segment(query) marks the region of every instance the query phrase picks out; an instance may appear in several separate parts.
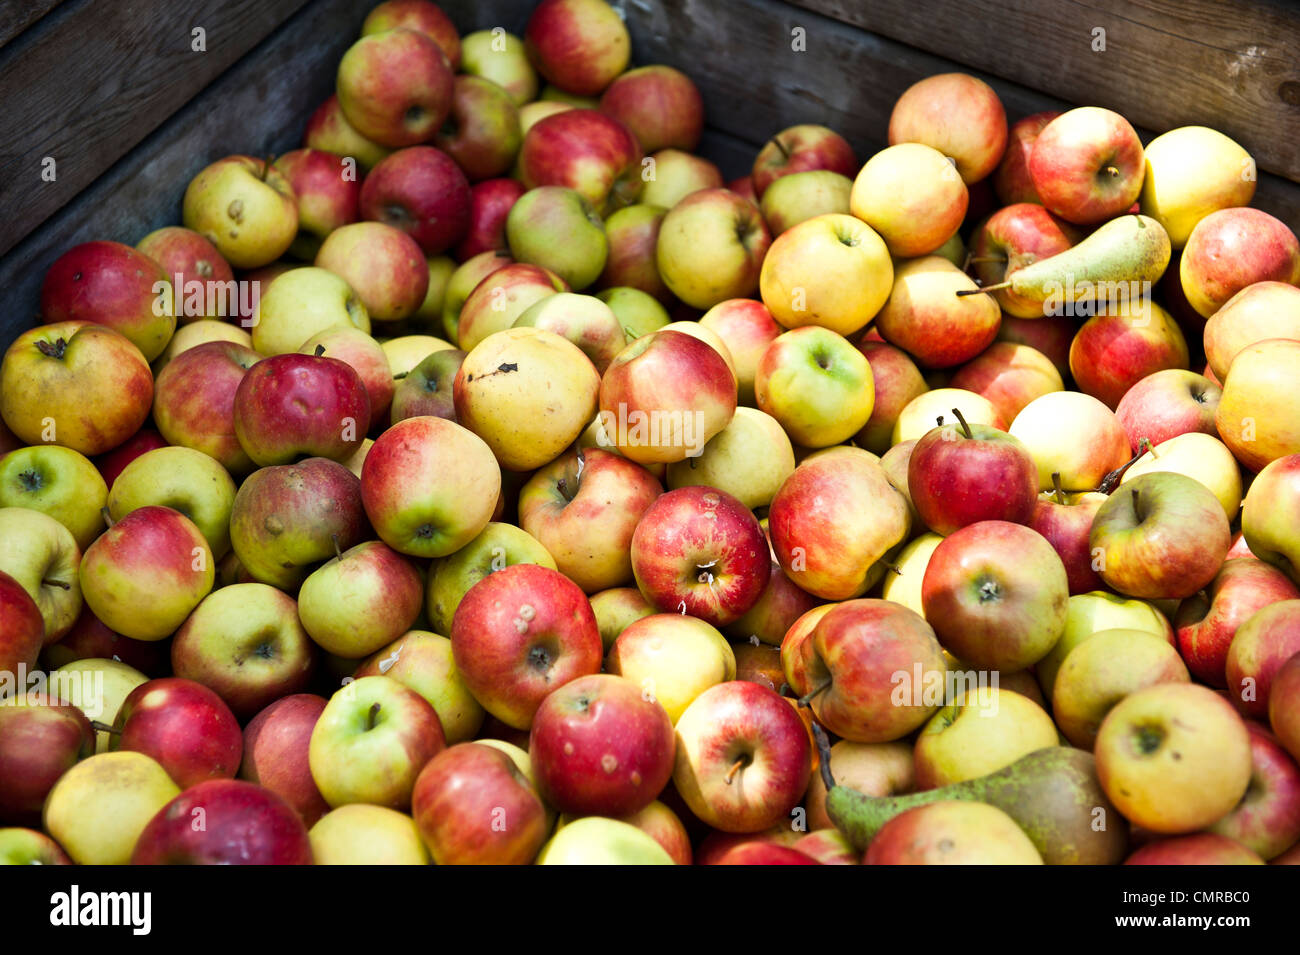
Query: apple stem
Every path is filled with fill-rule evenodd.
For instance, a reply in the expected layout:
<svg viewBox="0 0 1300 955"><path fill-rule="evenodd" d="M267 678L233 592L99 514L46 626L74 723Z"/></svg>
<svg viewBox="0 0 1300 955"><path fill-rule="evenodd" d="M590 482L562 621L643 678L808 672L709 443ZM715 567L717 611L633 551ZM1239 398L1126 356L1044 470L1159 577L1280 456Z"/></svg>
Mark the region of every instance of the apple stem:
<svg viewBox="0 0 1300 955"><path fill-rule="evenodd" d="M972 439L973 435L971 430L962 413L959 408L953 408L952 410L959 422L964 434L967 439Z"/></svg>
<svg viewBox="0 0 1300 955"><path fill-rule="evenodd" d="M114 735L120 735L122 731L100 721L91 721L91 726L95 731L108 733Z"/></svg>
<svg viewBox="0 0 1300 955"><path fill-rule="evenodd" d="M730 785L736 773L750 762L750 758L746 756L742 756L735 761L729 768L724 777L726 784Z"/></svg>
<svg viewBox="0 0 1300 955"><path fill-rule="evenodd" d="M320 357L324 355L326 350L324 344L318 344L315 346L314 355L316 357Z"/></svg>
<svg viewBox="0 0 1300 955"><path fill-rule="evenodd" d="M1121 174L1119 169L1113 165L1105 167L1105 171L1113 178L1118 178Z"/></svg>
<svg viewBox="0 0 1300 955"><path fill-rule="evenodd" d="M371 706L368 712L367 719L367 730L375 728L376 723L376 719L381 709L381 703L376 700Z"/></svg>
<svg viewBox="0 0 1300 955"><path fill-rule="evenodd" d="M110 510L107 506L103 506L100 510L101 516L107 527L111 528L115 523L111 516Z"/></svg>
<svg viewBox="0 0 1300 955"><path fill-rule="evenodd" d="M266 182L269 176L269 171L271 166L274 161L275 156L269 156L263 161L264 163L260 176L261 182Z"/></svg>
<svg viewBox="0 0 1300 955"><path fill-rule="evenodd" d="M797 701L799 706L804 707L808 707L812 699L829 689L832 683L832 679L828 678L816 687Z"/></svg>
<svg viewBox="0 0 1300 955"><path fill-rule="evenodd" d="M1140 512L1140 500L1138 488L1134 487L1131 490L1133 508L1136 515L1141 519Z"/></svg>
<svg viewBox="0 0 1300 955"><path fill-rule="evenodd" d="M966 259L966 265L990 263L1004 263L1008 261L1005 256L972 256L968 255Z"/></svg>
<svg viewBox="0 0 1300 955"><path fill-rule="evenodd" d="M902 572L898 565L884 561L883 565L886 571L891 572L897 575L901 576Z"/></svg>
<svg viewBox="0 0 1300 955"><path fill-rule="evenodd" d="M342 555L339 543L338 533L332 533L330 536L334 547L336 558L341 561Z"/></svg>
<svg viewBox="0 0 1300 955"><path fill-rule="evenodd" d="M772 144L776 146L786 160L789 160L790 156L790 152L779 139L779 137L773 137L770 141Z"/></svg>
<svg viewBox="0 0 1300 955"><path fill-rule="evenodd" d="M962 297L977 294L989 293L1011 287L1010 280L992 285L974 289L962 289L955 292L955 296Z"/></svg>
<svg viewBox="0 0 1300 955"><path fill-rule="evenodd" d="M43 586L52 586L57 587L66 591L70 589L70 584L60 581L49 579L43 579L41 582Z"/></svg>
<svg viewBox="0 0 1300 955"><path fill-rule="evenodd" d="M1101 493L1110 494L1119 486L1124 475L1145 453L1142 442L1139 442L1139 449L1128 462L1107 474L1102 480L1097 489Z"/></svg>
<svg viewBox="0 0 1300 955"><path fill-rule="evenodd" d="M1144 437L1139 440L1138 449L1138 454L1146 453L1150 453L1153 458L1157 457L1155 450L1148 438Z"/></svg>
<svg viewBox="0 0 1300 955"><path fill-rule="evenodd" d="M819 768L822 779L827 792L836 787L831 768L831 759L830 744L826 732L819 723L814 720L811 724L814 738L819 754Z"/></svg>
<svg viewBox="0 0 1300 955"><path fill-rule="evenodd" d="M1052 473L1052 479L1055 496L1058 504L1065 505L1068 503L1062 485L1060 471Z"/></svg>

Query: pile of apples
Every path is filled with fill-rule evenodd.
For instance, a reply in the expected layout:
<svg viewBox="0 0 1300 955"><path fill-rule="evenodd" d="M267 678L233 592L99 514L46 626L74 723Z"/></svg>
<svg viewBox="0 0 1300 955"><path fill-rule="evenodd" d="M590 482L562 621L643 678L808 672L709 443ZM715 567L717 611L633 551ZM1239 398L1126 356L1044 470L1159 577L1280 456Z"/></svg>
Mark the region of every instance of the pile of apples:
<svg viewBox="0 0 1300 955"><path fill-rule="evenodd" d="M272 160L235 155L210 164L187 185L180 224L126 244L88 241L49 265L39 321L4 351L0 382L0 861L55 863L1113 863L1300 862L1300 244L1286 224L1252 207L1255 166L1236 142L1203 126L1171 130L1145 146L1120 114L1091 106L1008 121L994 90L964 73L918 81L895 103L885 147L863 163L844 137L818 124L779 131L735 182L698 154L703 106L694 82L668 65L630 66L627 27L603 0L541 0L521 39L493 26L465 36L428 0L388 0L373 9L298 149Z"/></svg>

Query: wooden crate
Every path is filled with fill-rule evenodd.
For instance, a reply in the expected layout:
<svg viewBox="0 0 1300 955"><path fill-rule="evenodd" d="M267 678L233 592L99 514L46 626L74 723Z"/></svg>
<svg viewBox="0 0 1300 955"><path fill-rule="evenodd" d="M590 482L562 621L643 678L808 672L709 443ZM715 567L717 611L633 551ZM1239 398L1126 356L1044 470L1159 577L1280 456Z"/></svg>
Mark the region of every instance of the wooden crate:
<svg viewBox="0 0 1300 955"><path fill-rule="evenodd" d="M1256 204L1300 230L1300 10L1284 0L616 0L631 29L635 63L670 63L689 73L703 90L709 126L701 149L731 177L745 174L760 143L789 124L823 122L845 135L863 159L881 146L892 102L908 85L929 74L961 69L982 76L1000 93L1011 119L1043 109L1088 103L1117 109L1136 123L1145 141L1171 127L1202 123L1229 133L1251 152L1260 167ZM297 147L308 115L332 90L337 61L358 34L369 0L99 0L26 0L0 6L0 286L0 347L38 321L39 287L46 269L59 254L81 241L109 238L131 244L153 229L178 222L184 186L203 165L230 153L269 155ZM522 34L533 0L442 0L461 32L498 26ZM47 157L54 160L55 179L46 182ZM201 28L204 50L194 49Z"/></svg>

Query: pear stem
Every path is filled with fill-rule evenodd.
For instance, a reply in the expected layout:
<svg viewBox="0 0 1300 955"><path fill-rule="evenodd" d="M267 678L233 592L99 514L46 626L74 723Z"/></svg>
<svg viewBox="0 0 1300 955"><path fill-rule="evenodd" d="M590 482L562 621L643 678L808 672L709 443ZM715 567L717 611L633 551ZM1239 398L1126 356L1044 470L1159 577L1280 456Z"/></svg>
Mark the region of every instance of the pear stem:
<svg viewBox="0 0 1300 955"><path fill-rule="evenodd" d="M1068 503L1062 485L1060 471L1052 473L1052 478L1055 496L1058 504L1065 505Z"/></svg>
<svg viewBox="0 0 1300 955"><path fill-rule="evenodd" d="M963 289L955 291L956 296L961 297L977 294L989 293L1010 287L1012 283L1008 280L1000 283L975 289Z"/></svg>
<svg viewBox="0 0 1300 955"><path fill-rule="evenodd" d="M972 439L973 435L969 425L966 421L961 411L957 408L953 408L952 410L959 422L965 437L968 439Z"/></svg>

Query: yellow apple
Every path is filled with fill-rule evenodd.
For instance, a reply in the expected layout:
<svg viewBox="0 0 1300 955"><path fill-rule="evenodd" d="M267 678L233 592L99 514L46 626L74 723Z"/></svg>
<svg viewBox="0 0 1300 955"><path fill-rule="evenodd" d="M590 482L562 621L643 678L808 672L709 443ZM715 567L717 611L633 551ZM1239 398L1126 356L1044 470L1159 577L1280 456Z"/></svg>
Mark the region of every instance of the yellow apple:
<svg viewBox="0 0 1300 955"><path fill-rule="evenodd" d="M946 423L952 423L955 419L953 409L959 409L967 422L985 424L1001 427L1005 426L995 406L987 398L966 390L954 388L937 388L918 395L906 404L900 412L893 428L891 446L919 438L937 425L937 420L941 415Z"/></svg>
<svg viewBox="0 0 1300 955"><path fill-rule="evenodd" d="M71 532L55 518L29 507L0 507L0 569L14 578L38 605L44 622L46 645L57 641L72 627L82 609L83 599L79 578L81 552Z"/></svg>
<svg viewBox="0 0 1300 955"><path fill-rule="evenodd" d="M229 341L252 348L252 337L248 331L235 324L217 319L202 319L179 327L163 351L152 363L152 370L156 380L164 367L179 354L198 345L214 341Z"/></svg>
<svg viewBox="0 0 1300 955"><path fill-rule="evenodd" d="M870 158L856 177L850 196L850 208L854 216L869 224L883 239L894 257L909 258L928 254L943 246L958 230L967 209L969 195L955 164L936 149L919 143L900 143L880 151Z"/></svg>
<svg viewBox="0 0 1300 955"><path fill-rule="evenodd" d="M285 175L267 159L236 155L219 160L201 170L188 185L183 200L182 225L208 238L230 265L238 269L255 269L272 263L288 250L298 231L298 209L293 189Z"/></svg>
<svg viewBox="0 0 1300 955"><path fill-rule="evenodd" d="M1231 451L1217 438L1201 432L1188 432L1166 440L1148 451L1125 472L1121 484L1127 483L1140 475L1157 471L1180 473L1200 482L1213 492L1223 506L1230 524L1235 521L1242 499L1242 481L1239 466Z"/></svg>
<svg viewBox="0 0 1300 955"><path fill-rule="evenodd" d="M1051 701L1056 677L1062 663L1071 650L1089 637L1101 631L1112 629L1139 630L1161 638L1171 645L1175 645L1175 634L1166 616L1149 602L1102 591L1074 595L1068 598L1066 624L1062 635L1051 651L1035 665L1034 670L1044 696Z"/></svg>
<svg viewBox="0 0 1300 955"><path fill-rule="evenodd" d="M1267 339L1300 339L1300 288L1281 281L1266 281L1252 284L1238 292L1206 321L1203 336L1205 353L1210 367L1219 383L1225 380L1234 359L1244 348Z"/></svg>
<svg viewBox="0 0 1300 955"><path fill-rule="evenodd" d="M77 451L57 445L37 445L21 448L0 456L0 507L20 507L39 511L53 518L70 531L78 547L83 551L105 527L101 511L107 499L108 489L99 471L89 459Z"/></svg>
<svg viewBox="0 0 1300 955"><path fill-rule="evenodd" d="M621 633L610 650L606 667L607 671L630 679L662 705L674 723L692 701L711 686L735 679L736 663L734 652L722 634L707 622L685 614L654 614L634 622Z"/></svg>
<svg viewBox="0 0 1300 955"><path fill-rule="evenodd" d="M122 704L130 693L149 679L145 674L118 660L99 658L84 658L66 664L54 671L50 678L65 681L75 680L81 687L93 687L94 693L81 693L82 699L70 700L81 709L88 719L108 726L112 725ZM96 753L108 752L111 736L107 731L97 731L96 736Z"/></svg>
<svg viewBox="0 0 1300 955"><path fill-rule="evenodd" d="M124 865L129 863L134 846L146 824L181 791L155 760L139 752L122 751L94 755L73 766L58 781L48 795L43 812L44 828L63 848L75 863L83 865Z"/></svg>
<svg viewBox="0 0 1300 955"><path fill-rule="evenodd" d="M331 272L314 266L293 269L276 276L262 293L252 318L252 347L264 356L295 352L309 339L326 329L354 326L368 333L371 329L370 319L364 305L345 280Z"/></svg>
<svg viewBox="0 0 1300 955"><path fill-rule="evenodd" d="M1205 126L1187 126L1170 130L1152 140L1144 149L1145 174L1139 200L1142 213L1155 219L1167 230L1173 249L1183 247L1196 224L1207 215L1223 208L1247 206L1253 197L1257 179L1254 162L1244 148L1223 133Z"/></svg>
<svg viewBox="0 0 1300 955"><path fill-rule="evenodd" d="M119 474L106 500L110 515L115 523L142 506L159 505L170 507L188 517L202 533L216 559L222 558L230 548L229 526L237 489L234 481L222 465L209 455L191 448L168 446L149 451L131 461Z"/></svg>
<svg viewBox="0 0 1300 955"><path fill-rule="evenodd" d="M453 345L444 339L428 335L409 335L388 339L381 343L394 377L406 375L430 354L439 351L454 349Z"/></svg>
<svg viewBox="0 0 1300 955"><path fill-rule="evenodd" d="M1296 382L1300 380L1300 340L1268 339L1243 348L1232 361L1215 419L1221 437L1238 461L1256 473L1273 460L1300 451L1300 404L1295 399Z"/></svg>
<svg viewBox="0 0 1300 955"><path fill-rule="evenodd" d="M775 418L757 409L739 406L729 424L708 442L699 456L668 465L667 482L670 489L693 485L707 485L730 493L751 509L766 507L795 466L794 452L790 439Z"/></svg>
<svg viewBox="0 0 1300 955"><path fill-rule="evenodd" d="M673 865L673 861L667 852L654 838L631 824L599 816L589 816L574 820L560 828L541 850L534 864L543 865Z"/></svg>
<svg viewBox="0 0 1300 955"><path fill-rule="evenodd" d="M1034 751L1058 745L1058 733L1051 717L1033 701L1013 691L990 685L969 691L960 699L940 710L922 728L915 744L916 783L920 789L934 788L984 776L1003 768Z"/></svg>
<svg viewBox="0 0 1300 955"><path fill-rule="evenodd" d="M429 865L431 859L411 816L383 806L359 803L337 807L319 819L310 829L309 836L314 860L317 865Z"/></svg>
<svg viewBox="0 0 1300 955"><path fill-rule="evenodd" d="M1080 392L1064 391L1039 396L1024 407L1007 430L1025 445L1037 466L1040 490L1053 490L1053 473L1059 473L1063 490L1070 492L1094 490L1108 473L1127 462L1131 457L1129 439L1114 412L1098 399Z"/></svg>
<svg viewBox="0 0 1300 955"><path fill-rule="evenodd" d="M903 605L923 616L921 596L922 583L930 558L944 538L939 534L927 532L909 542L895 558L892 570L885 573L883 580L882 597Z"/></svg>

